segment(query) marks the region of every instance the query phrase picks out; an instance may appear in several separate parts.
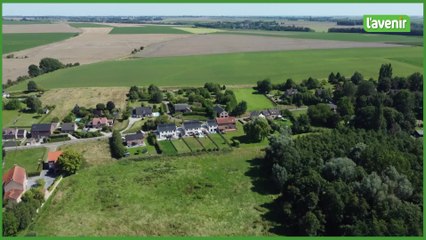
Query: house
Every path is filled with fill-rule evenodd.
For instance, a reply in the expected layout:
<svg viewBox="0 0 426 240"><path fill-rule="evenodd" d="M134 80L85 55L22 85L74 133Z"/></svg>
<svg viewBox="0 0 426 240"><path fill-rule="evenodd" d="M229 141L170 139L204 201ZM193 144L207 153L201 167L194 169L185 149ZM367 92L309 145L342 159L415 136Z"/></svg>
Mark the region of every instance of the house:
<svg viewBox="0 0 426 240"><path fill-rule="evenodd" d="M60 156L63 152L61 151L56 151L54 152L48 152L47 161L49 169L54 169L56 165L56 163L58 160Z"/></svg>
<svg viewBox="0 0 426 240"><path fill-rule="evenodd" d="M423 137L423 129L417 129L419 130L415 130L414 135L414 137L418 138Z"/></svg>
<svg viewBox="0 0 426 240"><path fill-rule="evenodd" d="M193 135L202 132L202 128L201 125L202 125L200 121L195 121L195 120L193 121L188 121L184 122L182 126L184 130L186 135Z"/></svg>
<svg viewBox="0 0 426 240"><path fill-rule="evenodd" d="M142 146L144 145L144 138L145 134L143 132L139 132L134 134L129 134L125 136L125 140L127 147Z"/></svg>
<svg viewBox="0 0 426 240"><path fill-rule="evenodd" d="M13 128L5 128L7 129L3 129L2 134L2 139L6 140L15 139L16 139L17 129Z"/></svg>
<svg viewBox="0 0 426 240"><path fill-rule="evenodd" d="M269 110L262 110L261 113L264 117L269 118L271 118L271 114L270 114Z"/></svg>
<svg viewBox="0 0 426 240"><path fill-rule="evenodd" d="M229 113L222 107L218 105L217 105L213 107L214 112L216 113L216 117L222 118L229 117Z"/></svg>
<svg viewBox="0 0 426 240"><path fill-rule="evenodd" d="M334 103L329 103L328 105L333 112L337 112L337 105L333 104Z"/></svg>
<svg viewBox="0 0 426 240"><path fill-rule="evenodd" d="M150 107L137 107L133 109L132 113L132 117L137 118L149 117L152 116L152 108Z"/></svg>
<svg viewBox="0 0 426 240"><path fill-rule="evenodd" d="M62 133L66 133L73 134L77 129L77 125L74 123L63 123L61 127L61 131Z"/></svg>
<svg viewBox="0 0 426 240"><path fill-rule="evenodd" d="M101 128L105 126L109 126L108 127L113 125L113 120L105 118L107 117L102 117L100 118L96 117L94 118L93 118L89 125L93 128Z"/></svg>
<svg viewBox="0 0 426 240"><path fill-rule="evenodd" d="M56 125L51 123L49 124L33 124L31 130L31 134L32 138L39 139L43 138L48 137L53 134L54 129L55 131Z"/></svg>
<svg viewBox="0 0 426 240"><path fill-rule="evenodd" d="M25 169L19 166L15 165L12 168L3 175L3 193L4 191L3 200L7 201L7 205L10 206L13 204L19 203L21 200L22 195L24 194L27 189L27 177Z"/></svg>
<svg viewBox="0 0 426 240"><path fill-rule="evenodd" d="M225 132L228 131L232 131L236 130L236 118L234 117L229 117L227 118L216 118L216 123L217 121L219 131Z"/></svg>
<svg viewBox="0 0 426 240"><path fill-rule="evenodd" d="M286 97L290 97L298 93L298 90L293 88L289 88L291 89L287 89L284 94Z"/></svg>
<svg viewBox="0 0 426 240"><path fill-rule="evenodd" d="M216 133L218 129L218 125L216 121L217 120L207 120L206 125L206 127L209 133Z"/></svg>
<svg viewBox="0 0 426 240"><path fill-rule="evenodd" d="M268 114L267 118L274 119L281 116L281 114L279 110L277 109L270 109L266 111L268 112Z"/></svg>
<svg viewBox="0 0 426 240"><path fill-rule="evenodd" d="M250 119L259 118L257 117L264 118L266 117L262 114L263 113L258 111L254 111L250 113Z"/></svg>
<svg viewBox="0 0 426 240"><path fill-rule="evenodd" d="M174 111L175 113L179 112L184 113L192 112L190 105L184 103L182 104L175 104L173 105Z"/></svg>
<svg viewBox="0 0 426 240"><path fill-rule="evenodd" d="M16 134L16 138L19 139L26 139L27 134L27 130L25 129L18 129L17 133Z"/></svg>
<svg viewBox="0 0 426 240"><path fill-rule="evenodd" d="M169 124L159 124L157 127L157 132L160 139L175 138L177 137L177 128L175 124L173 123Z"/></svg>

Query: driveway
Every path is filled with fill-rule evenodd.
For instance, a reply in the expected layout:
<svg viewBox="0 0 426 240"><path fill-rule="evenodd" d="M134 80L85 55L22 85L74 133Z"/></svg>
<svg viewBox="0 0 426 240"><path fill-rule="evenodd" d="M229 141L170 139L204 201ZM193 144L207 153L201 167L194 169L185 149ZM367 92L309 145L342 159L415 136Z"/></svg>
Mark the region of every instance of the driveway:
<svg viewBox="0 0 426 240"><path fill-rule="evenodd" d="M29 177L28 176L27 187L28 189L32 187L38 186L37 185L37 183L36 183L38 179L44 179L45 183L45 189L46 189L51 185L52 185L56 177L56 175L50 174L49 175L48 170L42 170L39 176Z"/></svg>

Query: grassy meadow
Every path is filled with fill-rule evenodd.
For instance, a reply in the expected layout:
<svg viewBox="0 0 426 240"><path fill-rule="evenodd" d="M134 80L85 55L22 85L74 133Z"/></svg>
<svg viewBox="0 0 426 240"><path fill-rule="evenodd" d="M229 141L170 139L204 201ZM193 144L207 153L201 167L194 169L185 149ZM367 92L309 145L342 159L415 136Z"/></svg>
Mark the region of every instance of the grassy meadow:
<svg viewBox="0 0 426 240"><path fill-rule="evenodd" d="M110 34L190 34L190 32L178 29L173 27L167 26L157 26L145 25L147 26L135 27L115 27L111 30Z"/></svg>
<svg viewBox="0 0 426 240"><path fill-rule="evenodd" d="M162 235L181 236L214 236L233 235L237 236L260 235L272 235L269 231L272 224L262 216L268 211L265 205L271 202L277 195L271 193L269 184L259 177L261 172L255 159L263 154L258 147L247 149L236 149L232 152L183 157L166 158L136 162L121 160L116 163L82 170L78 174L65 178L54 195L40 213L38 218L28 231L40 236L154 236Z"/></svg>
<svg viewBox="0 0 426 240"><path fill-rule="evenodd" d="M235 94L238 102L243 100L247 102L247 111L261 110L273 108L274 106L273 104L265 95L261 94L256 94L254 89L250 88L237 88L232 90Z"/></svg>
<svg viewBox="0 0 426 240"><path fill-rule="evenodd" d="M40 172L41 168L39 168L39 164L40 160L44 161L47 157L47 148L40 147L38 148L33 148L21 150L15 150L7 151L4 161L4 165L2 166L3 174L15 165L14 164L18 165L26 169L27 174L35 174Z"/></svg>
<svg viewBox="0 0 426 240"><path fill-rule="evenodd" d="M77 33L8 33L3 35L3 54L18 51L35 47L47 44L64 40L72 37L77 35Z"/></svg>
<svg viewBox="0 0 426 240"><path fill-rule="evenodd" d="M35 113L29 113L19 112L16 110L2 110L2 126L3 128L10 127L31 128L31 125L34 124L38 123L43 120L46 115L42 115Z"/></svg>
<svg viewBox="0 0 426 240"><path fill-rule="evenodd" d="M368 48L346 49L311 50L220 54L210 55L148 58L113 61L109 61L65 69L42 75L34 79L40 87L45 89L58 88L132 86L146 86L150 84L155 84L159 86L201 86L206 82L214 82L229 85L253 85L259 80L269 78L274 83L284 82L288 77L298 82L311 76L317 78L326 79L331 72L338 72L349 77L356 71L361 72L367 80L370 77L377 78L380 66L384 63L392 63L394 76L406 76L415 72L423 72L423 47L401 47L399 48ZM25 90L28 82L24 81L9 88L8 91Z"/></svg>

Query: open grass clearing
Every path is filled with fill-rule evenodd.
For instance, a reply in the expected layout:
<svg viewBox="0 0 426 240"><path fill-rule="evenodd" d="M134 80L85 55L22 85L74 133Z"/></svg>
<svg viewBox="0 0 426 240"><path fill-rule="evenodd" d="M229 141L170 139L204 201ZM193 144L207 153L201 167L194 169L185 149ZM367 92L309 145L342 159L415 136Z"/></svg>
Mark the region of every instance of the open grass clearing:
<svg viewBox="0 0 426 240"><path fill-rule="evenodd" d="M268 140L265 138L263 141L259 142L252 142L251 139L248 139L245 134L244 130L243 125L241 122L237 122L237 130L235 131L230 131L223 134L223 136L227 139L229 143L233 143L232 142L233 139L238 140L240 143L240 148L244 148L259 147L266 147L268 144Z"/></svg>
<svg viewBox="0 0 426 240"><path fill-rule="evenodd" d="M73 37L77 35L76 33L10 33L6 34L3 34L3 54L14 52L35 47L42 45L50 44L51 43L61 41Z"/></svg>
<svg viewBox="0 0 426 240"><path fill-rule="evenodd" d="M201 236L240 236L273 235L268 231L273 225L262 216L267 212L265 205L273 201L277 195L269 193L271 184L263 182L258 177L261 173L255 158L263 155L259 148L237 149L229 153L209 154L132 162L123 159L114 164L85 169L70 177L65 178L50 201L41 211L35 222L29 230L40 236ZM79 229L77 234L75 229Z"/></svg>
<svg viewBox="0 0 426 240"><path fill-rule="evenodd" d="M191 151L182 139L176 139L178 140L173 140L172 142L173 144L177 150L179 154L184 153L186 153L191 152Z"/></svg>
<svg viewBox="0 0 426 240"><path fill-rule="evenodd" d="M15 110L2 110L2 127L4 128L11 127L28 128L26 129L31 128L31 125L34 124L38 123L44 119L45 115L41 115L36 113L29 113L19 112Z"/></svg>
<svg viewBox="0 0 426 240"><path fill-rule="evenodd" d="M250 88L234 88L236 89L231 89L235 94L238 102L243 101L243 100L247 102L247 111L261 110L273 108L275 106L274 105L266 96L262 94L258 94L254 89Z"/></svg>
<svg viewBox="0 0 426 240"><path fill-rule="evenodd" d="M164 141L158 141L158 144L161 150L164 155L175 155L177 152L174 146L171 141L167 140L162 140Z"/></svg>
<svg viewBox="0 0 426 240"><path fill-rule="evenodd" d="M60 147L60 150L64 151L65 150L72 150L81 153L85 159L86 163L90 166L95 166L112 163L115 161L111 158L110 147L108 139L99 139L97 140L93 140L81 142L79 143L67 144Z"/></svg>
<svg viewBox="0 0 426 240"><path fill-rule="evenodd" d="M103 87L124 86L128 92L128 87L133 85L140 86L147 86L152 83L161 86L202 86L206 82L214 82L229 85L254 85L258 81L269 77L273 83L283 83L288 77L298 82L311 76L320 79L326 79L331 72L338 72L349 77L356 71L361 72L366 79L372 77L376 80L381 63L392 63L394 76L407 76L415 72L423 72L422 61L412 64L391 59L396 57L400 59L422 58L423 47L402 47L400 48L369 48L347 49L312 50L223 54L196 56L149 58L120 61L110 61L61 70L32 79L41 87L46 89L59 88L94 87ZM27 88L27 80L9 88L8 91L21 91Z"/></svg>
<svg viewBox="0 0 426 240"><path fill-rule="evenodd" d="M190 32L189 32L172 27L168 26L162 26L144 25L146 26L134 27L115 27L111 30L110 34L190 34Z"/></svg>
<svg viewBox="0 0 426 240"><path fill-rule="evenodd" d="M40 162L46 160L47 156L47 148L42 147L38 148L34 148L19 150L15 150L7 151L6 154L4 161L3 159L4 164L2 167L4 173L6 172L16 164L24 168L27 174L31 175L35 175L41 171Z"/></svg>

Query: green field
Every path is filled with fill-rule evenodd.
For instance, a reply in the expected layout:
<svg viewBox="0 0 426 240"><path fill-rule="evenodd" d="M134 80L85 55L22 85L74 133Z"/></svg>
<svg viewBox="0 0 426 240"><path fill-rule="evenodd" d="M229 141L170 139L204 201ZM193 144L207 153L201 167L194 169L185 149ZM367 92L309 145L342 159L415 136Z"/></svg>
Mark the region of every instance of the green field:
<svg viewBox="0 0 426 240"><path fill-rule="evenodd" d="M72 37L77 35L77 33L8 33L3 35L3 54L18 51L43 45L64 40Z"/></svg>
<svg viewBox="0 0 426 240"><path fill-rule="evenodd" d="M177 150L179 154L184 153L186 153L191 152L191 151L182 139L176 139L178 140L173 140L172 142L173 144Z"/></svg>
<svg viewBox="0 0 426 240"><path fill-rule="evenodd" d="M96 28L107 27L111 27L111 26L103 24L99 23L101 24L93 23L68 23L71 27L80 28Z"/></svg>
<svg viewBox="0 0 426 240"><path fill-rule="evenodd" d="M12 20L2 20L2 24L5 25L17 25L34 24L49 24L52 22L45 20L34 20L28 21Z"/></svg>
<svg viewBox="0 0 426 240"><path fill-rule="evenodd" d="M10 127L14 126L24 128L31 128L31 125L34 124L38 123L42 120L43 116L43 115L36 114L30 113L24 113L12 110L2 110L2 126L3 128Z"/></svg>
<svg viewBox="0 0 426 240"><path fill-rule="evenodd" d="M47 156L47 148L41 147L39 148L34 148L22 150L15 150L6 152L6 156L4 160L3 173L7 171L11 168L16 164L24 168L28 174L32 175L40 172L39 163L45 160Z"/></svg>
<svg viewBox="0 0 426 240"><path fill-rule="evenodd" d="M235 94L238 102L243 100L247 102L247 111L261 110L273 108L274 106L273 104L265 95L261 94L255 94L256 91L251 88L240 88L236 89L232 89L232 90Z"/></svg>
<svg viewBox="0 0 426 240"><path fill-rule="evenodd" d="M164 141L158 141L158 145L160 146L160 150L161 149L163 154L168 155L175 155L177 153L176 150L173 145L171 141L167 140L162 140Z"/></svg>
<svg viewBox="0 0 426 240"><path fill-rule="evenodd" d="M298 82L311 76L317 78L326 79L331 72L339 72L349 77L356 71L361 72L367 80L370 77L377 78L380 66L384 63L392 63L394 76L407 76L415 72L423 72L423 47L401 47L399 48L369 48L289 51L221 54L211 55L149 58L103 62L59 70L48 74L44 74L34 79L40 87L45 89L58 88L86 87L139 86L147 86L152 83L161 86L202 86L206 82L213 82L230 85L253 85L258 81L269 77L273 83L282 83L289 77ZM8 91L26 90L28 82L24 81L9 88Z"/></svg>
<svg viewBox="0 0 426 240"><path fill-rule="evenodd" d="M203 146L201 146L199 142L193 137L188 137L183 139L188 145L192 151L193 152L204 150Z"/></svg>
<svg viewBox="0 0 426 240"><path fill-rule="evenodd" d="M194 236L222 236L273 235L268 231L273 225L263 216L268 210L267 206L277 195L270 193L270 185L260 177L261 171L255 159L263 154L258 148L238 149L228 153L208 154L167 159L157 159L133 162L122 160L116 163L82 170L77 174L63 179L56 192L42 210L34 223L27 232L34 232L38 237L47 236Z"/></svg>
<svg viewBox="0 0 426 240"><path fill-rule="evenodd" d="M206 150L207 150L211 149L209 150L215 149L217 148L215 144L208 138L206 137L201 137L203 138L198 138L198 141L201 142L201 143Z"/></svg>
<svg viewBox="0 0 426 240"><path fill-rule="evenodd" d="M390 35L388 34L372 34L350 33L339 33L317 32L303 32L271 31L259 31L253 30L251 31L239 31L217 32L213 34L230 34L228 33L236 34L251 35L268 36L285 37L289 38L306 39L330 40L343 41L368 42L374 42L397 43L408 44L412 45L421 46L423 45L423 38L419 36Z"/></svg>
<svg viewBox="0 0 426 240"><path fill-rule="evenodd" d="M157 26L145 25L147 26L139 27L115 27L111 30L110 34L190 34L192 33L186 31L167 26Z"/></svg>
<svg viewBox="0 0 426 240"><path fill-rule="evenodd" d="M228 148L229 148L229 146L221 136L220 134L209 134L209 136L219 147L219 149Z"/></svg>

